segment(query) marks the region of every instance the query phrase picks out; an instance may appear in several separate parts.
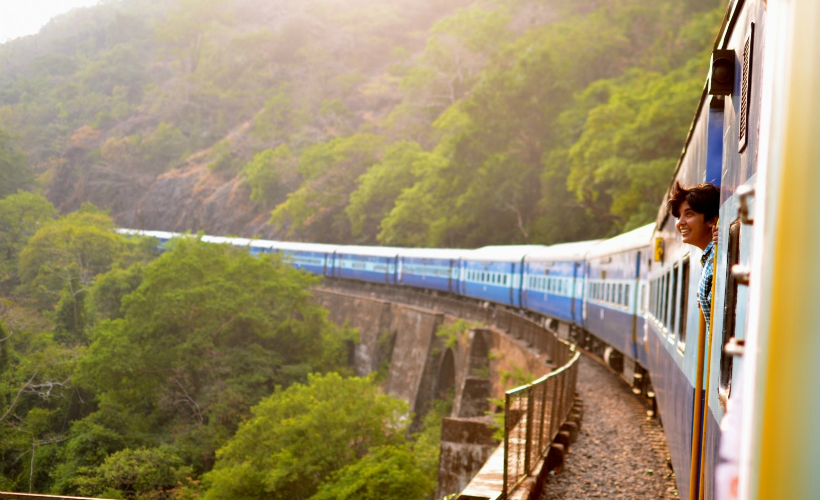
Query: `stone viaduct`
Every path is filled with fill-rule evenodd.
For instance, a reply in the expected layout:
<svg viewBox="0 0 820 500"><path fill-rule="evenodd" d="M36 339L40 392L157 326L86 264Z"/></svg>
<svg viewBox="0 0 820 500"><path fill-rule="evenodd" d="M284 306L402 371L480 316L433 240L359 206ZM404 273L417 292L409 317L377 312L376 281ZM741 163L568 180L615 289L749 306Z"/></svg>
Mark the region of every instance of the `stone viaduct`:
<svg viewBox="0 0 820 500"><path fill-rule="evenodd" d="M552 370L555 349L549 343L559 344L542 327L515 314L489 304L471 304L455 298L395 287L329 280L314 290L316 300L330 311L331 321L357 328L360 342L351 348L351 361L357 374L362 376L380 370L386 392L405 399L417 415L424 414L434 399L449 396L454 398L451 416L442 424L442 450L437 497L462 491L500 444L493 438L492 413L501 410L490 401L503 399L506 390L548 373Z"/></svg>

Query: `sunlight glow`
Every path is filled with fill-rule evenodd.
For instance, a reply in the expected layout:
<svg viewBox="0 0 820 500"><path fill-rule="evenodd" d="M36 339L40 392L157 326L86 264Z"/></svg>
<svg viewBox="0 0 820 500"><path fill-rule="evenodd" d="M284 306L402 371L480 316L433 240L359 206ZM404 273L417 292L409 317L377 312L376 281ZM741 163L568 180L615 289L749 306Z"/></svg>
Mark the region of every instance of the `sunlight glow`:
<svg viewBox="0 0 820 500"><path fill-rule="evenodd" d="M99 0L0 0L0 44L19 37L36 33L55 16L69 11L75 8L89 6L97 4Z"/></svg>

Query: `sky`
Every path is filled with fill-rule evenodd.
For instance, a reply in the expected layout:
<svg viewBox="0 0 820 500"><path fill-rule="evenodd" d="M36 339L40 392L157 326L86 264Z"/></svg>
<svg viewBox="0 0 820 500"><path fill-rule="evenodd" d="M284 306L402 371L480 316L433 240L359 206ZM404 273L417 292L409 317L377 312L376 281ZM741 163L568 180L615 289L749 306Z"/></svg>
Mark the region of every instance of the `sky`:
<svg viewBox="0 0 820 500"><path fill-rule="evenodd" d="M37 33L52 17L69 11L73 8L94 5L100 0L0 0L0 43L22 36Z"/></svg>

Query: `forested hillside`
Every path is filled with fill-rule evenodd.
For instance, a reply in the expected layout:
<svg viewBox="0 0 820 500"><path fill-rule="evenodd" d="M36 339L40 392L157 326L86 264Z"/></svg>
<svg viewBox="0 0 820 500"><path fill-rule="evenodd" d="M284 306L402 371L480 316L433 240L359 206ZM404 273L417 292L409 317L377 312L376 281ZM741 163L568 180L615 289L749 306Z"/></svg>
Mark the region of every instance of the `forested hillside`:
<svg viewBox="0 0 820 500"><path fill-rule="evenodd" d="M119 0L59 16L38 34L0 45L0 194L39 186L61 214L76 210L86 201L108 210L118 226L284 238L308 241L426 246L469 246L526 242L547 243L610 235L653 219L681 148L708 68L708 55L723 12L718 0L302 0L295 2L260 0Z"/></svg>
<svg viewBox="0 0 820 500"><path fill-rule="evenodd" d="M346 362L357 332L328 322L327 311L315 304L309 289L319 278L299 271L271 255L255 258L243 249L186 238L175 239L159 255L156 241L124 237L115 232L111 217L89 204L63 217L41 196L22 191L0 199L0 491L57 493L136 500L192 500L196 498L410 500L430 498L436 487L441 419L449 411L445 402L428 412L410 432L413 416L404 400L381 394L378 377L355 378Z"/></svg>

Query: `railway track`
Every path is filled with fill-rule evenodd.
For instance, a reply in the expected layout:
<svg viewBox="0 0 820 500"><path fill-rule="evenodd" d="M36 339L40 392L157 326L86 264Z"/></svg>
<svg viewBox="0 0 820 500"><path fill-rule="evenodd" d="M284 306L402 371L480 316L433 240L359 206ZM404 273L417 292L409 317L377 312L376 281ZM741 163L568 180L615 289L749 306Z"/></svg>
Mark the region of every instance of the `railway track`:
<svg viewBox="0 0 820 500"><path fill-rule="evenodd" d="M596 498L609 499L635 499L653 498L675 500L679 499L674 474L669 466L669 453L663 431L657 419L650 416L643 400L634 394L624 382L594 356L586 355L580 361L577 391L584 401L585 412L578 440L572 446L561 473L548 476L542 500L567 500Z"/></svg>

